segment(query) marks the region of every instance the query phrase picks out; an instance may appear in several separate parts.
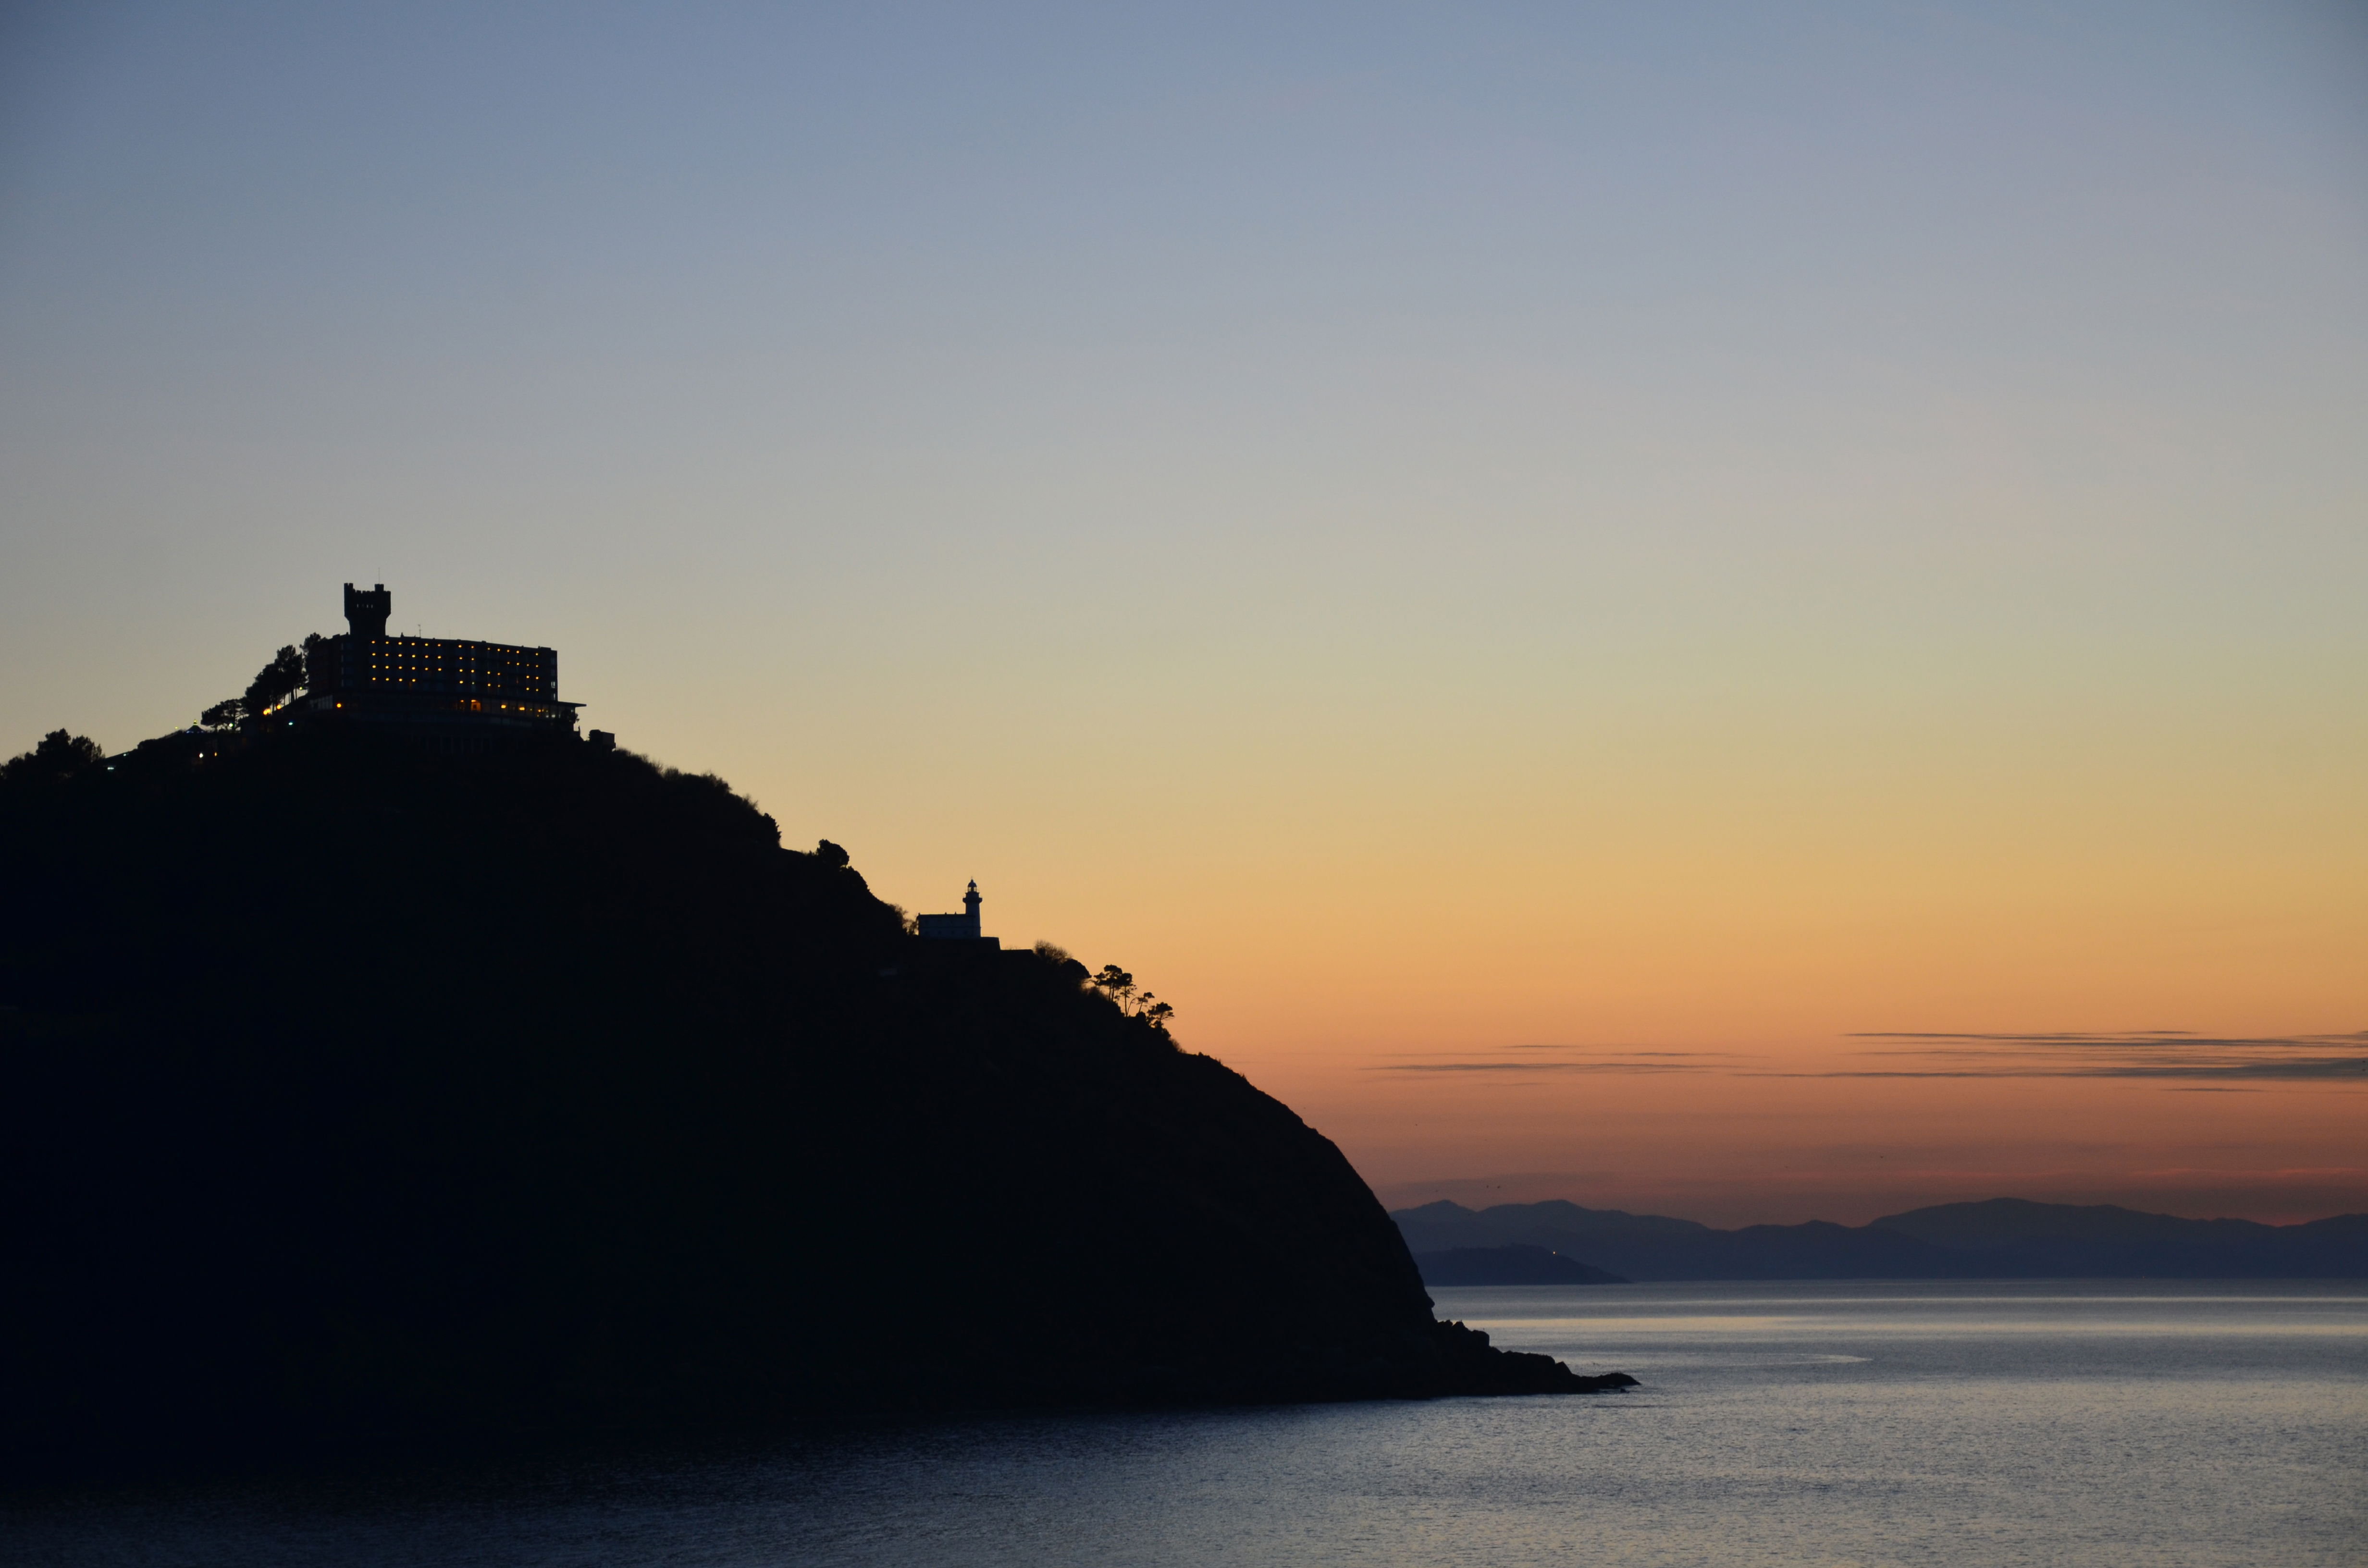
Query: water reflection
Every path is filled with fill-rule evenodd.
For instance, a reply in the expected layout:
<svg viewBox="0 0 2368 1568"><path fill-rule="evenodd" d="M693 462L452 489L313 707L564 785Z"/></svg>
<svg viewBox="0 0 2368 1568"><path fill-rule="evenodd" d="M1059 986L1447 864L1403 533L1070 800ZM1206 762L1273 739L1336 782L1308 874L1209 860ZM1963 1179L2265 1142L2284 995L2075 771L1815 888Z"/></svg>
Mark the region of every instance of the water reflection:
<svg viewBox="0 0 2368 1568"><path fill-rule="evenodd" d="M2368 1427L2368 1286L2237 1287L1831 1286L1546 1288L1435 1292L1443 1312L1587 1367L1623 1366L1647 1381L1636 1395L870 1424L730 1455L655 1456L469 1477L414 1476L327 1487L221 1489L11 1506L0 1514L10 1562L48 1564L1429 1564L1905 1562L1930 1564L2358 1564L2368 1530L2358 1479Z"/></svg>

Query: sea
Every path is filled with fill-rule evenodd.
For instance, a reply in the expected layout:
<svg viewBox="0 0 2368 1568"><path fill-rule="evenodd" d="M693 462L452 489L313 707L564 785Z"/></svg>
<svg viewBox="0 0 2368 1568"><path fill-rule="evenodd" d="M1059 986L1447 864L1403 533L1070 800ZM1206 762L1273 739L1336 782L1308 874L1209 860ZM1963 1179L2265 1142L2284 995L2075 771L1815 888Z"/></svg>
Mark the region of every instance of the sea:
<svg viewBox="0 0 2368 1568"><path fill-rule="evenodd" d="M1629 1370L1643 1386L1617 1394L882 1422L717 1453L645 1452L496 1469L26 1497L0 1502L0 1558L13 1564L323 1564L781 1565L785 1564L1501 1565L2248 1565L2368 1564L2368 1282L1755 1282L1433 1290L1440 1312L1587 1371Z"/></svg>

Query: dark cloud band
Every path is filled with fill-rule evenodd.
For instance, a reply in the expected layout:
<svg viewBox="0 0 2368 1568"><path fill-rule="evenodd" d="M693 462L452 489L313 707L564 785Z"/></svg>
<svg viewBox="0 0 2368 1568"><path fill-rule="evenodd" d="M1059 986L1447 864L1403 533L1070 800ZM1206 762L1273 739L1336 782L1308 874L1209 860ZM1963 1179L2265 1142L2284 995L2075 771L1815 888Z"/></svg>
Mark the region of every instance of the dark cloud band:
<svg viewBox="0 0 2368 1568"><path fill-rule="evenodd" d="M2319 1035L2211 1036L2173 1029L2112 1033L2072 1031L1998 1033L1867 1031L1843 1037L1853 1040L1894 1042L1886 1049L1865 1049L1856 1054L1885 1064L1792 1072L1763 1065L1767 1058L1738 1053L1639 1051L1579 1055L1568 1046L1520 1045L1497 1048L1501 1052L1540 1052L1535 1056L1379 1063L1368 1070L1387 1073L1512 1073L1614 1074L1722 1073L1742 1076L1892 1079L2110 1078L2177 1081L2187 1085L2296 1082L2368 1082L2368 1031Z"/></svg>

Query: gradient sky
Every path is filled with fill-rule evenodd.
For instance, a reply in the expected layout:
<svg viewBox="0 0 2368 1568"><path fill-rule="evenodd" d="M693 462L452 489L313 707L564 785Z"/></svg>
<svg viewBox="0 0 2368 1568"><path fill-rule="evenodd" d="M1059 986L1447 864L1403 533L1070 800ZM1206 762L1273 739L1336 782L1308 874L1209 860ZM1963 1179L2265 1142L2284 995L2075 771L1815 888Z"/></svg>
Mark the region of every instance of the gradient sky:
<svg viewBox="0 0 2368 1568"><path fill-rule="evenodd" d="M1557 1197L1723 1221L1837 1218L1998 1193L2286 1220L2368 1206L2368 12L2358 6L1869 4L935 6L18 5L0 12L0 746L67 724L117 748L190 721L290 639L338 628L338 584L387 582L403 630L553 644L587 722L671 765L719 771L776 815L791 843L843 842L884 898L934 911L980 880L990 931L1123 963L1179 1009L1178 1028L1333 1135L1387 1199Z"/></svg>

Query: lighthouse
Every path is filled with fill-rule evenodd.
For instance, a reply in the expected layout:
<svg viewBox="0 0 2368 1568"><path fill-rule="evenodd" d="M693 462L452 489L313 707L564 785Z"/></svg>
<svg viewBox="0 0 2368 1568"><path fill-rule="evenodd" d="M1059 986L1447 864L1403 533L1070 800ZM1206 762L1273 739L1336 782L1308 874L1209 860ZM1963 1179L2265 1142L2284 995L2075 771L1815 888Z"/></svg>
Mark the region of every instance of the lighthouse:
<svg viewBox="0 0 2368 1568"><path fill-rule="evenodd" d="M973 879L969 883L962 900L963 914L920 915L916 918L916 930L919 937L936 940L995 943L996 939L982 936L980 911L983 900Z"/></svg>

